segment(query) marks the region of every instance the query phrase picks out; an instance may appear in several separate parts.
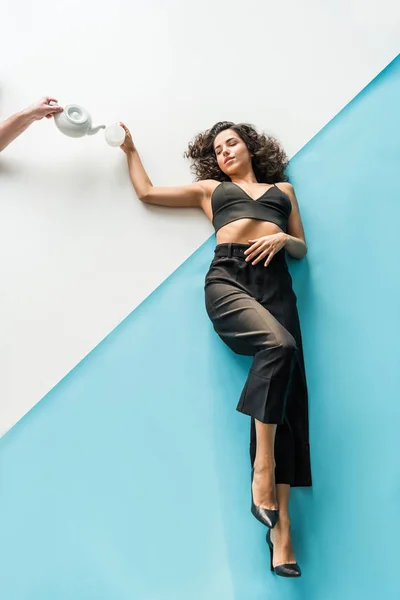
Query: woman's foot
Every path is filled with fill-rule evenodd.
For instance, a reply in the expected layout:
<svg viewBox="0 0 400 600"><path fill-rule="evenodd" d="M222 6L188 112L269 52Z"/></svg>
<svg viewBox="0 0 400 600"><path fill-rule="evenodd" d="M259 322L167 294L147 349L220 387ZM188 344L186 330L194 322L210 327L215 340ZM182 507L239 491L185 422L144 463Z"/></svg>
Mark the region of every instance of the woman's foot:
<svg viewBox="0 0 400 600"><path fill-rule="evenodd" d="M288 517L286 518L281 515L280 514L278 522L274 529L271 531L270 538L273 545L273 566L274 568L280 565L296 564L296 561L291 537L290 528L290 522Z"/></svg>
<svg viewBox="0 0 400 600"><path fill-rule="evenodd" d="M271 510L278 510L278 504L276 499L275 482L275 464L273 460L271 463L258 468L255 465L253 476L252 487L253 501L256 506Z"/></svg>

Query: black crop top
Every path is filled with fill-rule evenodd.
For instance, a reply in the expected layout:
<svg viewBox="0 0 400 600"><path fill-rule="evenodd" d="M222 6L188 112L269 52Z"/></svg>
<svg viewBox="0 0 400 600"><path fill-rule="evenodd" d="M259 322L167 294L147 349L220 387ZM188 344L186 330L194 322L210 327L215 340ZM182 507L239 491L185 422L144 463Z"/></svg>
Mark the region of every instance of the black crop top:
<svg viewBox="0 0 400 600"><path fill-rule="evenodd" d="M222 227L234 221L244 218L248 218L271 222L275 224L286 233L288 220L292 209L291 202L287 195L275 185L267 189L257 200L253 200L241 187L232 182L222 182L215 189L212 195L211 200L213 215L213 224L216 232Z"/></svg>

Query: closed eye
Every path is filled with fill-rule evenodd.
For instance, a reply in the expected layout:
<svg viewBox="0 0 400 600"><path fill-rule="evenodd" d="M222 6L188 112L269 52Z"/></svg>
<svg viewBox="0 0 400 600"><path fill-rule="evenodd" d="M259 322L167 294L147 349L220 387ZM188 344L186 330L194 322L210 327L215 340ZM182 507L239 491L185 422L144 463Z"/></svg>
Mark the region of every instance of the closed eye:
<svg viewBox="0 0 400 600"><path fill-rule="evenodd" d="M229 138L226 142L229 146L233 146L237 144L237 139L233 138ZM220 145L215 148L215 152L217 156L220 154L222 149Z"/></svg>

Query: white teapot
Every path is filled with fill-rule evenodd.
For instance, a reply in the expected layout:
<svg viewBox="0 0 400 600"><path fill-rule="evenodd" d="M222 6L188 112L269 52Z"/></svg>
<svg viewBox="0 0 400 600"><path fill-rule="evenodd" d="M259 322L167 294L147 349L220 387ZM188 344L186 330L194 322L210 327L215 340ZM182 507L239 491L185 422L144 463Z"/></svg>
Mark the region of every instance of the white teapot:
<svg viewBox="0 0 400 600"><path fill-rule="evenodd" d="M82 137L86 135L93 135L101 129L105 129L105 125L92 126L92 118L86 109L76 104L70 104L65 107L63 111L54 115L54 120L57 127L61 132L68 136L76 138ZM52 104L57 105L54 101Z"/></svg>

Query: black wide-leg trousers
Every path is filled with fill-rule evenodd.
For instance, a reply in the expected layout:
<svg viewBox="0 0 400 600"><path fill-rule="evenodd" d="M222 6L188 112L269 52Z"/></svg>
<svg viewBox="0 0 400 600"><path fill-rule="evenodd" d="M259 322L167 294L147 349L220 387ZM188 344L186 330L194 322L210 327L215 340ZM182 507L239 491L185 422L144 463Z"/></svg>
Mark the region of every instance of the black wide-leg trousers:
<svg viewBox="0 0 400 600"><path fill-rule="evenodd" d="M221 338L236 354L254 356L248 376L236 409L251 417L250 456L253 464L256 450L255 419L265 423L277 424L275 444L275 458L276 464L275 481L293 486L311 486L311 471L309 449L308 406L307 387L296 298L292 286L292 280L288 269L284 249L275 255L268 267L264 267L263 261L254 266L245 261L244 252L248 246L241 244L220 244L215 249L215 254L205 281L206 308L215 330Z"/></svg>

